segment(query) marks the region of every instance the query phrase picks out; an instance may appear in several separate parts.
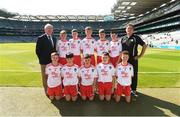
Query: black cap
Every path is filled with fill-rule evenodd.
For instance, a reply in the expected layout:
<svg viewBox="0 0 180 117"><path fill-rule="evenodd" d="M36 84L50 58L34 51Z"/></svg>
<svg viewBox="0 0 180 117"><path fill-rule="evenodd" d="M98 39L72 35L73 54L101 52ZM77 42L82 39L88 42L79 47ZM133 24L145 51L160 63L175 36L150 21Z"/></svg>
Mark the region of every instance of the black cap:
<svg viewBox="0 0 180 117"><path fill-rule="evenodd" d="M107 52L103 52L102 55L109 56L109 53Z"/></svg>
<svg viewBox="0 0 180 117"><path fill-rule="evenodd" d="M66 56L66 58L73 58L74 54L73 56L73 53L67 53Z"/></svg>

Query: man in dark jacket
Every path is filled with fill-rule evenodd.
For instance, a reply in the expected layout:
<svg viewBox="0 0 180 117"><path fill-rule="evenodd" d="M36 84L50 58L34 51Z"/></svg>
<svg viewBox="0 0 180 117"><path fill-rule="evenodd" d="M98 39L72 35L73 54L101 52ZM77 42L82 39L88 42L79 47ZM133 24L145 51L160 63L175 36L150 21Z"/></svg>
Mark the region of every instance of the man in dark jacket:
<svg viewBox="0 0 180 117"><path fill-rule="evenodd" d="M36 44L36 54L39 60L39 63L41 68L42 82L44 89L46 96L47 94L47 75L45 73L45 69L47 64L51 63L51 53L55 51L56 51L56 43L57 39L52 36L53 32L53 26L50 24L46 24L44 27L44 32L46 33L38 37Z"/></svg>
<svg viewBox="0 0 180 117"><path fill-rule="evenodd" d="M123 51L126 50L129 52L129 58L128 62L133 65L134 71L134 77L132 79L131 89L132 91L131 90L132 95L136 97L138 96L137 94L136 87L137 89L138 75L138 60L142 57L143 57L144 54L147 47L147 46L143 40L137 35L134 34L134 26L132 24L128 24L126 27L126 34L128 34L124 36L121 41L122 43L122 49ZM138 54L138 45L142 46L142 48L140 54Z"/></svg>

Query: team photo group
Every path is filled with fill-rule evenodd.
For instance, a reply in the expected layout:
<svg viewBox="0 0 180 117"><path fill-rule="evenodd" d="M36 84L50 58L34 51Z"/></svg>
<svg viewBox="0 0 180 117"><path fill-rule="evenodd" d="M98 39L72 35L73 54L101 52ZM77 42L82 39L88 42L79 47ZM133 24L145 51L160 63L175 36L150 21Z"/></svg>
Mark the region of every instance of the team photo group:
<svg viewBox="0 0 180 117"><path fill-rule="evenodd" d="M106 40L106 33L104 29L99 29L99 39L95 40L92 35L93 29L89 26L85 28L85 36L82 40L78 36L78 30L72 29L71 33L72 35L71 39L67 39L67 32L64 30L60 31L59 39L56 39L53 35L53 25L47 23L44 27L44 34L38 37L36 44L36 54L39 60L39 63L41 68L42 82L46 96L51 100L59 100L64 97L66 101L76 101L79 96L83 100L94 100L95 93L99 96L99 100L103 100L110 101L112 97L118 103L120 100L123 94L127 103L131 103L131 96L138 97L137 89L138 75L138 61L144 54L146 50L147 46L145 43L138 35L134 34L134 27L132 24L128 24L125 29L126 35L122 37L118 37L118 33L113 30L110 33L110 40ZM138 45L143 46L138 54Z"/></svg>

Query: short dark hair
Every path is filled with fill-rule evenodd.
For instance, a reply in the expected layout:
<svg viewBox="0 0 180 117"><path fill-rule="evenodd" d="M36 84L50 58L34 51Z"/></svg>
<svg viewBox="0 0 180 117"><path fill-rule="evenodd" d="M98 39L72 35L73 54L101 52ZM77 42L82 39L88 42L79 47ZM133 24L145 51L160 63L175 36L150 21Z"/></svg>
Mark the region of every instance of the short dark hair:
<svg viewBox="0 0 180 117"><path fill-rule="evenodd" d="M66 58L73 58L74 57L73 53L67 53L66 56Z"/></svg>
<svg viewBox="0 0 180 117"><path fill-rule="evenodd" d="M77 29L73 29L71 32L71 33L75 32L79 32L78 31Z"/></svg>
<svg viewBox="0 0 180 117"><path fill-rule="evenodd" d="M126 51L122 51L122 54L127 55L129 56L129 52L125 50Z"/></svg>
<svg viewBox="0 0 180 117"><path fill-rule="evenodd" d="M84 29L87 30L91 30L93 29L89 26L88 26Z"/></svg>
<svg viewBox="0 0 180 117"><path fill-rule="evenodd" d="M105 30L103 29L99 29L99 33L105 33Z"/></svg>
<svg viewBox="0 0 180 117"><path fill-rule="evenodd" d="M91 55L89 54L85 54L84 59L92 58L91 57Z"/></svg>
<svg viewBox="0 0 180 117"><path fill-rule="evenodd" d="M108 52L104 52L101 54L109 57L110 57L109 53Z"/></svg>
<svg viewBox="0 0 180 117"><path fill-rule="evenodd" d="M58 56L60 55L55 51L51 53L51 56L57 55Z"/></svg>
<svg viewBox="0 0 180 117"><path fill-rule="evenodd" d="M117 34L117 31L113 30L112 29L110 33L113 34Z"/></svg>

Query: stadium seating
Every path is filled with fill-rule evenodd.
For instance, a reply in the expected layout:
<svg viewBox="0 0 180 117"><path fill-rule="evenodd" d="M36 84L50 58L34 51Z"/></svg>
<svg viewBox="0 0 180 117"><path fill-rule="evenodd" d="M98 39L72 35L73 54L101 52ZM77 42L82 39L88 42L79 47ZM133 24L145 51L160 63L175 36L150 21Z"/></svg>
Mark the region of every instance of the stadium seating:
<svg viewBox="0 0 180 117"><path fill-rule="evenodd" d="M180 25L180 18L179 11L180 13L179 6L179 2L174 2L168 6L160 8L159 9L152 12L141 17L137 17L137 18L133 20L129 20L107 21L93 21L95 22L89 21L90 22L82 21L58 21L60 20L54 21L35 21L27 20L29 21L18 19L0 18L0 42L4 42L8 40L13 42L17 42L18 40L21 42L26 42L31 41L29 42L35 41L34 37L36 37L44 33L43 28L45 24L50 23L54 26L54 34L58 39L59 35L59 33L62 29L66 30L68 35L68 39L71 38L71 31L73 28L78 29L79 33L79 35L82 39L85 36L84 29L87 26L91 26L93 29L93 37L98 40L98 30L102 28L106 30L107 35L107 39L110 39L110 32L112 29L117 31L119 36L121 36L125 35L125 27L127 23L131 23L135 24L135 33L140 34L146 39L147 43L154 47L162 45L175 45L177 42L179 45L179 38L175 39L174 35L178 36L172 32L167 32L170 30L177 30L174 32L178 32ZM178 37L180 37L179 34Z"/></svg>
<svg viewBox="0 0 180 117"><path fill-rule="evenodd" d="M165 48L174 49L178 49L179 51L180 47L180 31L172 31L170 32L157 33L145 34L141 35L143 39L149 46L150 47Z"/></svg>

